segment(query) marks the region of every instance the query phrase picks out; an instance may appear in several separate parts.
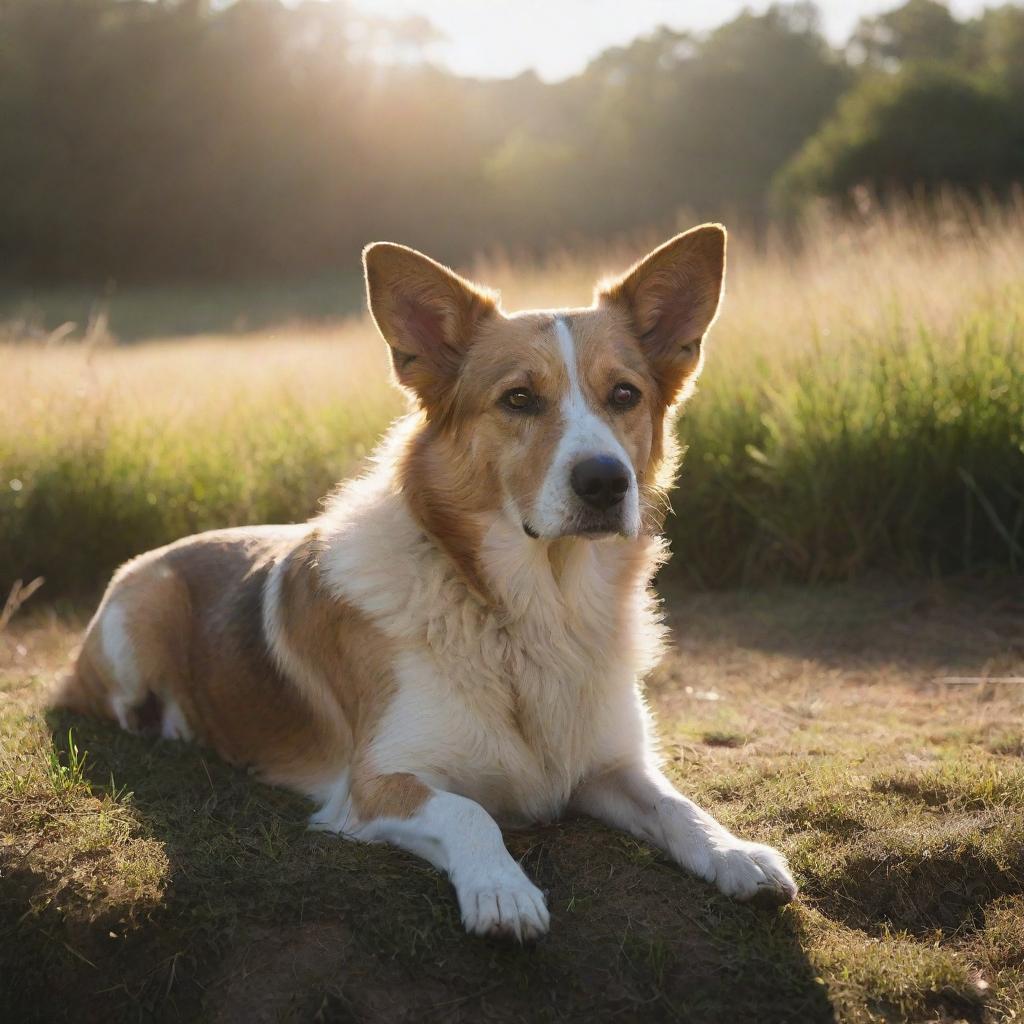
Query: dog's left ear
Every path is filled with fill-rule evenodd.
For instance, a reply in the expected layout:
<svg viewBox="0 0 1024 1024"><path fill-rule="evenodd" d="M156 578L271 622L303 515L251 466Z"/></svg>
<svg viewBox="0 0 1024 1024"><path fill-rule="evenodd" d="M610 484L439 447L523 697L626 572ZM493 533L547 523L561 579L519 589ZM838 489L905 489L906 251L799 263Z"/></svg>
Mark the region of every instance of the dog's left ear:
<svg viewBox="0 0 1024 1024"><path fill-rule="evenodd" d="M379 242L365 247L363 254L369 308L377 327L390 348L394 370L399 383L414 392L429 412L440 409L457 375L480 321L497 313L496 296L415 250L401 245Z"/></svg>
<svg viewBox="0 0 1024 1024"><path fill-rule="evenodd" d="M717 315L725 272L726 232L721 224L704 224L674 237L639 261L622 276L600 285L596 297L598 304L618 306L628 314L662 390L666 403L671 403L700 369L702 339Z"/></svg>

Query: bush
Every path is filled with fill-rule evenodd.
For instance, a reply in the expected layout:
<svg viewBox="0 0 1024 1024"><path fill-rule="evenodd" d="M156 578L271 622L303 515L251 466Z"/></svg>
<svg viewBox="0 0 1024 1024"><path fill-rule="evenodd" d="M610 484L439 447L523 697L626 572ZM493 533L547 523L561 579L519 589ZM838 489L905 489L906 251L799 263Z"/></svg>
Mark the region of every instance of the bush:
<svg viewBox="0 0 1024 1024"><path fill-rule="evenodd" d="M879 74L868 78L841 100L833 117L812 137L778 175L773 190L778 206L796 208L812 196L845 197L858 186L868 186L873 192L884 194L932 191L944 184L977 191L1004 192L1012 183L1024 180L1024 116L1008 94L968 74L943 65L918 65L894 75Z"/></svg>

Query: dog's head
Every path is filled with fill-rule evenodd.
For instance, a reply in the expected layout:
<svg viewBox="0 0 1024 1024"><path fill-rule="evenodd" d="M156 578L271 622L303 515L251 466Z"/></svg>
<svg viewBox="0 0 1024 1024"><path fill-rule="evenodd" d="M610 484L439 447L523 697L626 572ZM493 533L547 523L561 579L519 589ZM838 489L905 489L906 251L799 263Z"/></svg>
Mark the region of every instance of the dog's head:
<svg viewBox="0 0 1024 1024"><path fill-rule="evenodd" d="M563 537L634 536L657 527L655 495L675 470L670 415L689 392L702 366L702 340L717 312L723 283L726 234L720 225L703 225L669 240L617 278L599 285L591 308L505 314L495 295L410 248L388 243L369 245L363 255L371 314L390 348L396 379L423 406L424 427L411 442L401 471L404 491L424 525L451 546L473 547L473 525L484 512L503 517L538 542Z"/></svg>

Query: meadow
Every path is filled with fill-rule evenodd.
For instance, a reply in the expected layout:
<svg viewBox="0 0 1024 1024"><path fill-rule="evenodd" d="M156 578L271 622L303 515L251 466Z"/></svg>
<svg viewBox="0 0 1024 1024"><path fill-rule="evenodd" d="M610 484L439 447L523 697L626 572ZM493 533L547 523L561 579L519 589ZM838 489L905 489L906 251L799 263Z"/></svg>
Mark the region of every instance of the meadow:
<svg viewBox="0 0 1024 1024"><path fill-rule="evenodd" d="M384 347L357 306L358 281L346 280L348 316L324 319L311 299L278 324L160 338L174 294L125 295L96 306L88 322L67 323L68 294L37 295L32 316L10 316L0 348L0 584L45 579L23 606L0 616L0 1003L16 1021L518 1021L605 1020L763 1022L1011 1021L1024 1015L1024 686L1024 601L1024 207L979 208L949 200L927 211L910 206L845 222L821 215L797 237L774 237L756 247L734 234L725 308L710 337L705 375L679 426L687 453L668 524L674 556L658 581L676 642L648 686L671 776L731 827L785 850L803 890L800 901L776 913L733 904L635 840L579 820L508 835L509 846L549 895L554 930L536 949L511 949L465 938L447 882L413 857L305 831L305 802L259 785L197 747L140 739L101 723L44 712L44 694L67 660L109 570L136 552L207 526L306 518L336 481L357 470L404 401L389 385ZM507 309L588 302L593 282L658 241L647 238L535 262L492 256L462 269L502 290ZM244 295L217 300L225 326Z"/></svg>
<svg viewBox="0 0 1024 1024"><path fill-rule="evenodd" d="M679 426L688 450L669 525L675 556L669 570L704 588L776 581L845 580L875 569L898 573L1017 572L1024 564L1024 313L1024 206L984 210L948 201L937 212L909 207L850 223L821 218L795 239L774 238L756 250L734 235L724 311L711 334L705 375ZM293 323L265 329L113 344L100 314L84 340L72 324L46 323L44 303L34 341L12 320L0 352L0 581L44 577L49 598L93 593L112 568L128 556L195 530L231 524L305 519L337 480L354 471L404 402L389 385L383 346L365 315ZM502 290L506 309L587 303L596 278L627 265L652 239L533 263L491 258L465 269Z"/></svg>
<svg viewBox="0 0 1024 1024"><path fill-rule="evenodd" d="M304 827L311 806L301 799L260 785L199 747L131 736L106 723L41 713L42 697L79 638L84 612L58 614L31 601L0 635L0 998L8 1020L22 1022L196 1021L239 1024L607 1021L790 1024L1016 1021L1024 1009L1024 687L996 682L959 685L949 677L1024 677L1024 604L1017 589L930 583L689 593L665 589L677 645L647 685L671 778L742 835L778 845L788 855L803 893L779 913L733 903L633 838L583 820L505 834L509 848L548 896L553 931L537 948L518 949L466 937L449 884L422 861L394 849L356 845Z"/></svg>

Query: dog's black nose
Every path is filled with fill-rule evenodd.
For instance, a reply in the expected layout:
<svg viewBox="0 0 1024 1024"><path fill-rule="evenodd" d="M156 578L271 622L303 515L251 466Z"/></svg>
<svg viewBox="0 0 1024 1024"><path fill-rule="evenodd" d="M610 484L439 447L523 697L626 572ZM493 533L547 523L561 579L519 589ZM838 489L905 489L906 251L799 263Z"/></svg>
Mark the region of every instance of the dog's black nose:
<svg viewBox="0 0 1024 1024"><path fill-rule="evenodd" d="M621 502L629 487L629 475L625 466L616 458L606 455L602 455L583 460L575 465L571 472L570 482L575 493L589 506L600 511L604 511Z"/></svg>

